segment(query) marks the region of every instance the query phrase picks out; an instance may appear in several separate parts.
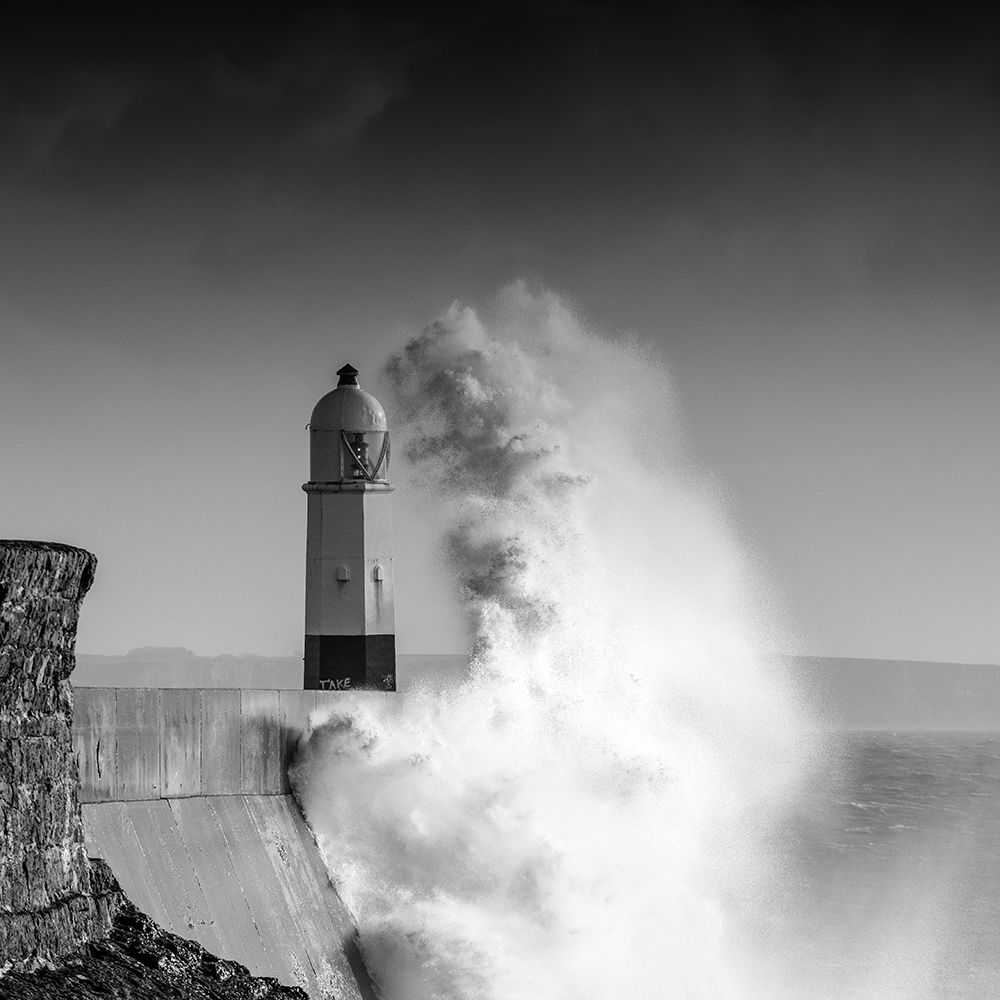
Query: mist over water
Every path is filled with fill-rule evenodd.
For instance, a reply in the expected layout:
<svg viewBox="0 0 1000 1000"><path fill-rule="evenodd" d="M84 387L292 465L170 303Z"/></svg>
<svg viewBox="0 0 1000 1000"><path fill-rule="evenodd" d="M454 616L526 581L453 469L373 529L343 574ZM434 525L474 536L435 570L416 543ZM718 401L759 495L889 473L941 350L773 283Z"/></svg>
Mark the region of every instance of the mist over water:
<svg viewBox="0 0 1000 1000"><path fill-rule="evenodd" d="M387 364L393 427L440 527L444 557L476 636L469 677L451 686L415 686L395 700L353 694L315 728L296 765L296 787L341 893L357 920L364 952L385 999L742 998L757 996L746 984L737 919L773 874L767 834L800 774L804 751L800 711L760 654L768 634L745 558L709 486L685 457L667 372L638 349L594 336L557 296L516 285L504 290L489 317L455 304Z"/></svg>

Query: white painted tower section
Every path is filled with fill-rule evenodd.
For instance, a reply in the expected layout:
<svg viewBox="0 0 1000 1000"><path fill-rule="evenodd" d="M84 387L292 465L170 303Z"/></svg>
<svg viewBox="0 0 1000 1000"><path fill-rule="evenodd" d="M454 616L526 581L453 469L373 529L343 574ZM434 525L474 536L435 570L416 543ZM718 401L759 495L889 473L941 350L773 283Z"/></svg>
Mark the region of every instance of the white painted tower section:
<svg viewBox="0 0 1000 1000"><path fill-rule="evenodd" d="M326 484L309 483L308 488L306 609L306 635L369 635L394 633L394 609L391 540L392 533L391 510L388 496L378 496L366 491L346 492L324 488Z"/></svg>
<svg viewBox="0 0 1000 1000"><path fill-rule="evenodd" d="M304 687L309 688L395 690L395 661L391 494L393 488L388 479L389 435L384 412L377 400L357 385L357 370L348 365L339 371L340 384L317 403L310 422L311 460L310 482L302 486L307 494L307 525Z"/></svg>

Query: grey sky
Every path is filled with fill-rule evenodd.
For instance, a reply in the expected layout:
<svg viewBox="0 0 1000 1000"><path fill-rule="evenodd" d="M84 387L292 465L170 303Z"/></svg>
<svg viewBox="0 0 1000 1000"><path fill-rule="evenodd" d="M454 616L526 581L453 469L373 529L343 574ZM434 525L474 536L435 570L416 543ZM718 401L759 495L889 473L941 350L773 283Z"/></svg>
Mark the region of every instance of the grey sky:
<svg viewBox="0 0 1000 1000"><path fill-rule="evenodd" d="M287 13L280 21L183 22L183 15L28 25L6 33L0 96L0 462L5 486L0 535L64 540L94 549L102 563L82 621L81 649L114 652L145 643L185 644L201 651L291 652L300 644L308 413L344 361L357 365L367 388L382 360L455 298L478 305L518 277L557 289L610 337L629 332L662 354L673 371L693 452L725 491L733 518L801 636L801 653L967 660L1000 658L995 616L1000 545L996 429L1000 425L998 63L989 31L958 11L926 20L905 4L673 7L669 20L613 4L493 4L455 15ZM455 649L463 640L417 511L403 490L396 493L400 648L413 651Z"/></svg>

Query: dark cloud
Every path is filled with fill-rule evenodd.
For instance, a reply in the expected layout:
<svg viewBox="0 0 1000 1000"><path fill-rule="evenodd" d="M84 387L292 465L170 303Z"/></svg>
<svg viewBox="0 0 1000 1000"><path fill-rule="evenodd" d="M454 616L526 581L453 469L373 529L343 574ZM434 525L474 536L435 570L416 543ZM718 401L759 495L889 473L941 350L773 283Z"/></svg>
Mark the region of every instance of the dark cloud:
<svg viewBox="0 0 1000 1000"><path fill-rule="evenodd" d="M191 271L210 283L254 284L281 271L338 273L351 282L401 265L402 246L423 246L423 258L457 271L474 260L490 286L522 273L562 279L562 268L595 253L673 255L661 267L683 271L685 254L713 253L731 286L761 287L756 265L795 271L806 247L821 262L841 239L869 260L871 288L891 293L897 272L917 280L934 255L896 252L914 237L955 248L983 274L997 254L974 220L992 214L990 188L997 166L997 60L982 21L954 7L928 15L905 3L640 4L506 1L451 10L362 5L221 16L167 8L13 24L0 45L0 202L30 189L105 209L143 200L187 225ZM628 274L646 282L650 276L633 265Z"/></svg>
<svg viewBox="0 0 1000 1000"><path fill-rule="evenodd" d="M733 159L741 150L752 171L755 150L826 143L831 154L865 129L894 128L883 116L914 93L921 101L988 93L997 69L987 41L961 14L922 20L908 4L697 4L651 7L600 3L491 4L456 13L346 7L221 17L168 9L63 15L56 22L12 21L4 46L2 125L7 151L52 183L85 188L169 180L192 184L214 177L309 178L310 194L346 146L380 118L363 160L380 181L393 172L427 185L430 173L472 167L492 177L482 194L532 181L545 187L565 186L569 167L595 191L626 174L644 184L677 182L683 193Z"/></svg>
<svg viewBox="0 0 1000 1000"><path fill-rule="evenodd" d="M35 184L99 195L151 184L202 185L295 172L295 159L334 155L395 97L405 91L405 67L420 43L404 29L385 25L378 32L357 13L338 8L328 13L305 11L276 20L241 17L223 22L180 14L142 17L134 13L94 20L79 14L41 44L37 24L28 24L7 36L8 58L3 70L5 100L0 105L0 126L9 171L20 165L22 176Z"/></svg>
<svg viewBox="0 0 1000 1000"><path fill-rule="evenodd" d="M769 4L707 3L652 6L566 2L483 4L460 11L351 6L231 15L123 8L105 14L83 11L49 20L12 21L6 34L0 114L8 170L18 163L38 182L90 191L166 182L181 186L238 181L248 176L280 184L301 183L306 197L324 189L351 143L362 146L352 180L405 190L464 181L462 171L476 171L478 197L495 198L499 191L579 192L581 198L616 187L619 200L669 186L680 203L724 177L744 188L781 165L820 155L848 164L883 133L935 127L934 106L995 98L996 62L986 37L960 12L924 18L907 4Z"/></svg>

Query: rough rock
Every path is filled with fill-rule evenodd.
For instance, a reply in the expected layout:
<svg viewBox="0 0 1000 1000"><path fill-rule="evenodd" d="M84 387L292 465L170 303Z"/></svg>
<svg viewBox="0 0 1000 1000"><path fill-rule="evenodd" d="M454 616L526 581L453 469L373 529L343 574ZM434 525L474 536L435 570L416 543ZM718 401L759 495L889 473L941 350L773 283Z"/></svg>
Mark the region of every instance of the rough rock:
<svg viewBox="0 0 1000 1000"><path fill-rule="evenodd" d="M45 542L0 542L0 967L27 968L54 961L88 941L108 935L118 899L92 885L77 799L78 775L71 737L72 690L68 678L74 666L74 646L80 604L93 579L97 558L83 550Z"/></svg>

